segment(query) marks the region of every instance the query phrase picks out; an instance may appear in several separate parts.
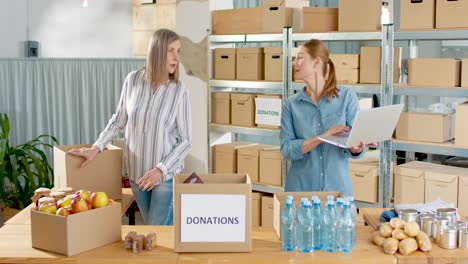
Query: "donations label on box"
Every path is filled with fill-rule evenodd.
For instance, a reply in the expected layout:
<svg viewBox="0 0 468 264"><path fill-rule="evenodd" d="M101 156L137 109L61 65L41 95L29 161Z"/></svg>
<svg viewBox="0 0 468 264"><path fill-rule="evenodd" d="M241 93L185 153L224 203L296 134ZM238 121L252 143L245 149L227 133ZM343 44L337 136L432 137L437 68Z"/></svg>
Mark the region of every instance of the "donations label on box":
<svg viewBox="0 0 468 264"><path fill-rule="evenodd" d="M263 98L255 98L255 108L256 106L255 115L255 123L264 125L281 126L281 119L282 101L281 99Z"/></svg>
<svg viewBox="0 0 468 264"><path fill-rule="evenodd" d="M245 195L229 195L207 194L181 194L181 242L245 242L245 220L246 204Z"/></svg>

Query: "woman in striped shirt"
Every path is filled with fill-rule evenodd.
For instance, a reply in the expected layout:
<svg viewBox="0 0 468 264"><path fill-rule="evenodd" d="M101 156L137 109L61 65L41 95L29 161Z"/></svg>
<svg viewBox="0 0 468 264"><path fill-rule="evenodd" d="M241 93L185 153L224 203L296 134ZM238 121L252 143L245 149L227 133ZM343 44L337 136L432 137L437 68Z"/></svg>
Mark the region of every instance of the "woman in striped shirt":
<svg viewBox="0 0 468 264"><path fill-rule="evenodd" d="M181 172L184 166L184 160L191 146L191 120L188 90L179 79L180 42L179 37L175 32L162 28L154 33L149 44L145 67L128 75L123 86L121 97L115 113L104 130L91 148L72 150L71 154L83 156L87 159L82 166L89 162L108 144L119 129L125 129L126 153L125 162L132 189L146 225L173 225L173 176Z"/></svg>

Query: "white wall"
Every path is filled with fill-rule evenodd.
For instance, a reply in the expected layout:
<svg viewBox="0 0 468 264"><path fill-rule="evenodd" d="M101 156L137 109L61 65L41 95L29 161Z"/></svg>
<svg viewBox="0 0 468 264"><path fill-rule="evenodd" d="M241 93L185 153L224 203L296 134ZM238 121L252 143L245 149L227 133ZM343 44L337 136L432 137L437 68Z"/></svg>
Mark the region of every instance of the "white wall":
<svg viewBox="0 0 468 264"><path fill-rule="evenodd" d="M81 8L81 0L29 0L29 17L27 13L27 0L0 0L0 57L24 57L24 47L23 43L27 38L27 29L26 22L29 18L29 39L39 41L40 45L40 57L87 57L106 58L115 57L120 58L132 56L132 0L88 0L89 8Z"/></svg>

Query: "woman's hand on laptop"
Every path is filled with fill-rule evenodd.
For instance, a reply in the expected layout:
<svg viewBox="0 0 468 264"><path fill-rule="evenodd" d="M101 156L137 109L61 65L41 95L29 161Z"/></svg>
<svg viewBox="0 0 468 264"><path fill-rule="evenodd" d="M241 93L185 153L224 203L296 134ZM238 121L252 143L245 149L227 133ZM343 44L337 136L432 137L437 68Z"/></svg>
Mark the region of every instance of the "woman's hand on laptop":
<svg viewBox="0 0 468 264"><path fill-rule="evenodd" d="M341 125L334 126L330 128L324 133L321 135L320 136L320 137L331 136L347 132L351 131L349 130L351 129L347 126L343 124L339 124Z"/></svg>
<svg viewBox="0 0 468 264"><path fill-rule="evenodd" d="M350 148L351 153L355 155L361 153L364 149L366 147L375 147L379 146L375 143L373 143L365 144L362 140L358 146L354 146Z"/></svg>

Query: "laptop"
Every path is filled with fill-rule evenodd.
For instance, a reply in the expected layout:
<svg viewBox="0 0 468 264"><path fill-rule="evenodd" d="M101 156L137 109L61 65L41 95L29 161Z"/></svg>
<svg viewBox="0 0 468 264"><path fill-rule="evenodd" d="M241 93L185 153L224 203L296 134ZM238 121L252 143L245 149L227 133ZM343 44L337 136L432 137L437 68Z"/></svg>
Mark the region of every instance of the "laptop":
<svg viewBox="0 0 468 264"><path fill-rule="evenodd" d="M403 104L397 104L395 105L386 106L375 108L365 109L358 111L354 121L350 132L338 134L338 135L319 137L321 141L344 148L348 148L359 145L362 140L365 144L376 143L391 139L394 130L398 121L403 108Z"/></svg>

